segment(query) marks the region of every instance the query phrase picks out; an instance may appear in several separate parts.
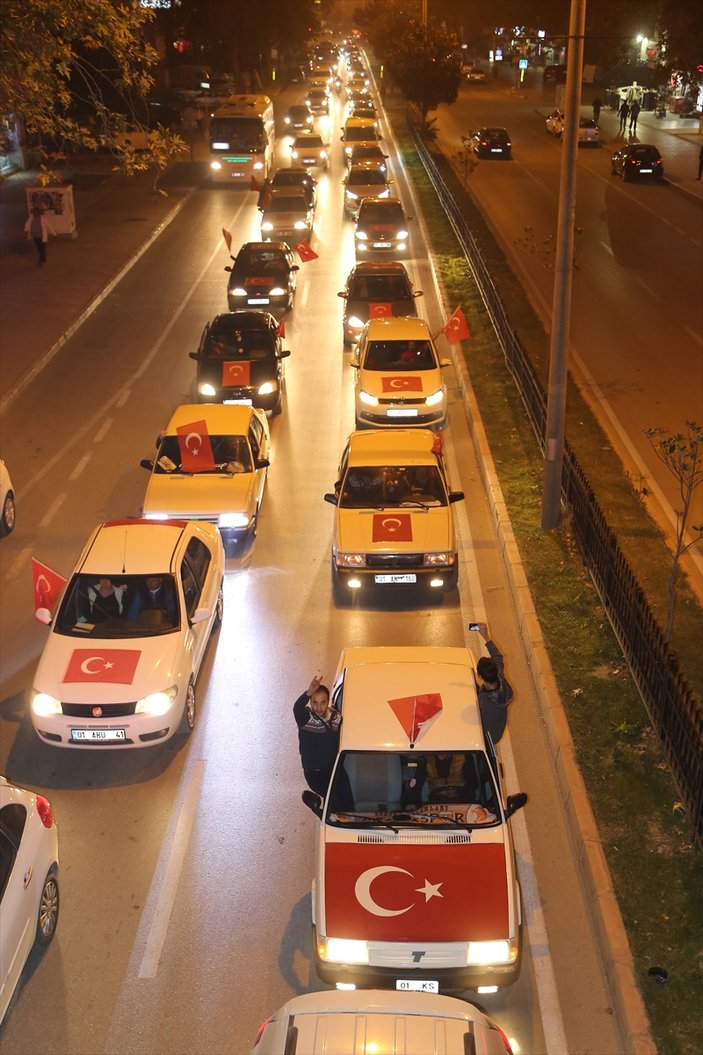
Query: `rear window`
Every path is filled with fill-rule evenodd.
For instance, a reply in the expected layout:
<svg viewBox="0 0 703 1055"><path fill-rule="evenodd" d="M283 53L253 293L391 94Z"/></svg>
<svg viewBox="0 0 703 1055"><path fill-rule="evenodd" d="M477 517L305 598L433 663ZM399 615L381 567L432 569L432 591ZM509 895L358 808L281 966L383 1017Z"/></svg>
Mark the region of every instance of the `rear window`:
<svg viewBox="0 0 703 1055"><path fill-rule="evenodd" d="M345 142L349 143L371 141L378 139L378 134L376 128L372 125L355 127L345 129Z"/></svg>

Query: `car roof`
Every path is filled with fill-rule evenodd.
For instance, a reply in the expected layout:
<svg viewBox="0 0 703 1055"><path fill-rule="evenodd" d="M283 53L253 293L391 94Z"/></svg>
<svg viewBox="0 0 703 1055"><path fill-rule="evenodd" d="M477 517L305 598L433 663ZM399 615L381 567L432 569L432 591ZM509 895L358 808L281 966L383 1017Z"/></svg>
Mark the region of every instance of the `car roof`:
<svg viewBox="0 0 703 1055"><path fill-rule="evenodd" d="M425 724L417 743L419 752L438 750L485 750L485 745L476 696L474 658L467 648L399 646L348 648L342 654L339 665L345 668L340 750L387 750L408 751L409 737L388 701L439 693L442 706L436 716Z"/></svg>
<svg viewBox="0 0 703 1055"><path fill-rule="evenodd" d="M395 212L399 207L402 211L402 204L398 198L389 197L385 198L370 196L362 199L361 208L365 205L372 206L376 206L380 205L387 208L392 208Z"/></svg>
<svg viewBox="0 0 703 1055"><path fill-rule="evenodd" d="M280 241L275 242L250 242L243 244L239 252L241 253L245 251L250 252L270 252L273 250L289 255L291 251L287 243Z"/></svg>
<svg viewBox="0 0 703 1055"><path fill-rule="evenodd" d="M187 404L179 406L172 415L163 433L171 435L176 433L177 428L187 424L204 420L209 434L216 435L245 435L254 414L254 409L248 405L230 405L215 403L210 404L203 403L199 404Z"/></svg>
<svg viewBox="0 0 703 1055"><path fill-rule="evenodd" d="M379 275L387 275L385 274L399 275L405 278L409 278L407 270L404 265L399 261L361 261L355 265L350 274L355 276L372 274Z"/></svg>
<svg viewBox="0 0 703 1055"><path fill-rule="evenodd" d="M372 319L367 323L367 340L432 340L431 333L427 322L423 319L407 316L399 316L397 317L384 317Z"/></svg>
<svg viewBox="0 0 703 1055"><path fill-rule="evenodd" d="M312 131L308 130L304 130L296 134L295 141L297 142L309 140L318 140L322 141L322 138L319 132Z"/></svg>
<svg viewBox="0 0 703 1055"><path fill-rule="evenodd" d="M76 568L77 573L107 575L170 574L173 557L184 531L189 527L186 521L160 521L135 519L104 522L97 528Z"/></svg>
<svg viewBox="0 0 703 1055"><path fill-rule="evenodd" d="M211 329L218 325L228 324L232 331L247 330L268 331L275 326L275 318L268 312L263 311L242 309L237 311L221 313L213 317L210 327Z"/></svg>
<svg viewBox="0 0 703 1055"><path fill-rule="evenodd" d="M392 462L405 465L420 464L436 464L436 455L433 450L436 439L435 434L428 429L410 429L395 428L366 430L353 432L349 439L349 453L348 460L350 466L361 466L386 465Z"/></svg>

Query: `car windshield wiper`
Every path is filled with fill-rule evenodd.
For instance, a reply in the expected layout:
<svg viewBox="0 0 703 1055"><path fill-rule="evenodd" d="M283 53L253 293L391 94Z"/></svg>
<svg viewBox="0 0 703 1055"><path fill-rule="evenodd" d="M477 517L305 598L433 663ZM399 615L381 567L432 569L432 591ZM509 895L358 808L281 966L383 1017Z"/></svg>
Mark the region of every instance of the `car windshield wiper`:
<svg viewBox="0 0 703 1055"><path fill-rule="evenodd" d="M440 820L450 827L471 831L477 826L465 822L457 821L454 817L447 813L439 813L425 814L413 811L409 812L402 811L392 813L391 818L396 821L404 823L412 822L416 822L424 826L431 826L434 821Z"/></svg>
<svg viewBox="0 0 703 1055"><path fill-rule="evenodd" d="M359 814L343 811L333 811L328 816L330 820L334 819L337 823L346 823L350 821L362 827L383 827L388 828L397 833L398 829L389 821L370 817L365 814Z"/></svg>
<svg viewBox="0 0 703 1055"><path fill-rule="evenodd" d="M408 499L410 500L403 500L398 503L398 508L405 507L419 508L427 511L429 507L429 503L416 500Z"/></svg>

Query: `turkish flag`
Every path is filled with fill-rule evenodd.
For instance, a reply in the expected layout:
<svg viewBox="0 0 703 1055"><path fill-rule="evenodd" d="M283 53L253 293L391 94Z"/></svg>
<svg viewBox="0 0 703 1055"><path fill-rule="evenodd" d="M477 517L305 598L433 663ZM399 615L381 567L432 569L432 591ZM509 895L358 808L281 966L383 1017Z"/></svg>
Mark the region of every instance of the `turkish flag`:
<svg viewBox="0 0 703 1055"><path fill-rule="evenodd" d="M378 844L328 843L326 847L325 874L326 931L340 938L362 938L368 941L421 942L478 941L505 939L508 935L508 896L504 844L475 842L468 844Z"/></svg>
<svg viewBox="0 0 703 1055"><path fill-rule="evenodd" d="M412 541L412 522L411 515L407 513L399 513L387 514L373 514L372 542L389 541Z"/></svg>
<svg viewBox="0 0 703 1055"><path fill-rule="evenodd" d="M248 276L244 278L244 286L265 286L270 284L270 279L265 276Z"/></svg>
<svg viewBox="0 0 703 1055"><path fill-rule="evenodd" d="M470 339L471 336L468 325L461 307L457 308L445 325L442 332L445 334L449 342L453 344L461 341Z"/></svg>
<svg viewBox="0 0 703 1055"><path fill-rule="evenodd" d="M246 386L250 385L250 367L251 365L249 361L239 362L230 362L222 363L222 384L229 387Z"/></svg>
<svg viewBox="0 0 703 1055"><path fill-rule="evenodd" d="M439 455L442 454L443 448L443 436L441 428L435 433L431 449L432 453Z"/></svg>
<svg viewBox="0 0 703 1055"><path fill-rule="evenodd" d="M307 240L303 240L295 246L296 251L303 262L309 262L318 258L318 254L313 250Z"/></svg>
<svg viewBox="0 0 703 1055"><path fill-rule="evenodd" d="M63 678L62 682L86 682L124 684L131 684L141 654L140 650L107 649L93 648L91 649L77 649L73 651Z"/></svg>
<svg viewBox="0 0 703 1055"><path fill-rule="evenodd" d="M419 376L401 375L403 376L382 377L382 391L385 392L397 393L402 391L423 392L422 380Z"/></svg>
<svg viewBox="0 0 703 1055"><path fill-rule="evenodd" d="M232 240L232 236L230 232L223 227L222 232L227 248L231 253Z"/></svg>
<svg viewBox="0 0 703 1055"><path fill-rule="evenodd" d="M214 458L205 420L203 419L176 428L180 450L182 471L192 473L204 471L212 471L215 467Z"/></svg>
<svg viewBox="0 0 703 1055"><path fill-rule="evenodd" d="M276 332L278 337L285 338L285 322L282 318L278 325Z"/></svg>
<svg viewBox="0 0 703 1055"><path fill-rule="evenodd" d="M44 608L51 610L60 592L67 581L66 579L33 557L31 561L32 569L35 609Z"/></svg>
<svg viewBox="0 0 703 1055"><path fill-rule="evenodd" d="M388 701L389 705L400 722L412 745L417 741L426 724L440 713L443 707L440 693L430 693L393 699Z"/></svg>
<svg viewBox="0 0 703 1055"><path fill-rule="evenodd" d="M374 318L391 317L392 315L392 304L378 302L376 303L371 303L369 307L369 316L372 320Z"/></svg>

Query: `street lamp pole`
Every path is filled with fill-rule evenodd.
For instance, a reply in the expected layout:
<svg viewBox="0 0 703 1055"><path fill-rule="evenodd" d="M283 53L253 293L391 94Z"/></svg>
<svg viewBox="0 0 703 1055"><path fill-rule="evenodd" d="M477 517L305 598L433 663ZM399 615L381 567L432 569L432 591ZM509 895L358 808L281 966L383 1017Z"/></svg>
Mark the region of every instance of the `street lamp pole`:
<svg viewBox="0 0 703 1055"><path fill-rule="evenodd" d="M566 400L568 373L568 353L573 265L576 168L584 42L586 0L571 0L565 95L565 111L554 283L547 406L541 524L543 530L550 530L558 526L560 518L560 503L563 462Z"/></svg>

